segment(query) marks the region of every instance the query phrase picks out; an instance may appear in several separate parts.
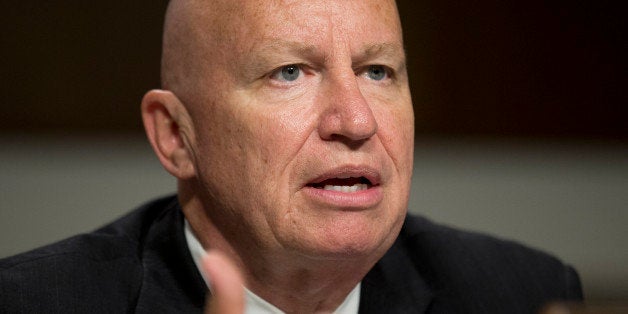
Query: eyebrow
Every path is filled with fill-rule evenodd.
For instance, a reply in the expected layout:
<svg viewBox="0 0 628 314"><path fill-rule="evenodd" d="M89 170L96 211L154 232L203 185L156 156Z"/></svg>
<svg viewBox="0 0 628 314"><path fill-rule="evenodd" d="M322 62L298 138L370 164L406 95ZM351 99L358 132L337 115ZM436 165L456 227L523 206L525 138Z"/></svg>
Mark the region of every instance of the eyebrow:
<svg viewBox="0 0 628 314"><path fill-rule="evenodd" d="M249 52L256 57L254 64L264 63L272 59L278 55L283 55L287 54L297 56L315 56L320 54L319 50L315 45L294 41L289 41L278 39L263 43L263 45L254 46Z"/></svg>
<svg viewBox="0 0 628 314"><path fill-rule="evenodd" d="M312 54L317 53L318 49L315 45L307 44L301 42L295 41L278 40L274 40L269 43L264 44L264 46L258 50L263 53L275 53L278 51L283 50L299 54Z"/></svg>
<svg viewBox="0 0 628 314"><path fill-rule="evenodd" d="M269 64L273 64L275 60L282 63L284 55L291 55L300 57L305 56L311 58L320 59L321 63L326 56L316 45L295 41L276 39L253 46L248 52L253 57L248 65L250 69L256 69L263 72ZM359 65L366 63L370 60L381 57L388 58L397 62L401 66L405 66L405 52L401 43L387 42L382 43L367 44L359 48L358 52L352 54L352 63Z"/></svg>
<svg viewBox="0 0 628 314"><path fill-rule="evenodd" d="M362 52L355 59L357 64L379 57L384 57L396 60L402 64L400 65L405 65L405 51L402 45L398 43L387 42L383 43L373 44L363 46L360 51Z"/></svg>
<svg viewBox="0 0 628 314"><path fill-rule="evenodd" d="M284 63L286 55L299 56L306 56L311 57L319 54L319 49L314 45L304 43L296 41L289 41L278 39L268 42L268 41L254 45L245 53L252 57L250 58L245 58L246 62L246 68L252 70L253 74L259 74L269 70L268 66L274 66L278 63ZM247 74L251 74L247 69Z"/></svg>

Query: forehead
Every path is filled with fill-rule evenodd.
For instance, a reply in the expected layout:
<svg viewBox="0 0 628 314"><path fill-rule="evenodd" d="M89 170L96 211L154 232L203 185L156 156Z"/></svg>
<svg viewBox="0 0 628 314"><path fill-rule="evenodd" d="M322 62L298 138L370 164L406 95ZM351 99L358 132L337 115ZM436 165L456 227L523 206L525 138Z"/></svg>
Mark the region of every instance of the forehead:
<svg viewBox="0 0 628 314"><path fill-rule="evenodd" d="M401 42L401 30L394 1L384 0L325 0L303 1L268 0L266 1L228 1L223 12L218 19L219 27L228 38L223 37L226 41L237 45L242 51L246 51L261 43L290 41L307 43L311 48L324 42L351 45L359 45L363 43L374 44L388 42Z"/></svg>
<svg viewBox="0 0 628 314"><path fill-rule="evenodd" d="M351 57L355 59L373 54L370 50L388 47L387 55L395 55L397 59L403 59L403 47L400 24L394 0L316 0L298 1L276 0L172 0L167 13L164 34L162 61L162 84L164 88L172 90L187 103L201 103L205 100L196 98L209 96L208 85L214 91L223 88L217 85L236 79L230 74L243 70L249 63L262 64L269 58L276 60L285 55L302 56L308 55L317 61L328 60L333 56ZM207 80L213 80L212 84L208 84Z"/></svg>

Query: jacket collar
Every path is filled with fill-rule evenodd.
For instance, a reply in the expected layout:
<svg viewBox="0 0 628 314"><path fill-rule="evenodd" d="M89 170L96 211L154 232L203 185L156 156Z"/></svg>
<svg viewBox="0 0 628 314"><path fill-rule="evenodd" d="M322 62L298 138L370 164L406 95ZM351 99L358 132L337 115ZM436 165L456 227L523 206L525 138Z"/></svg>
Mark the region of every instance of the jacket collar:
<svg viewBox="0 0 628 314"><path fill-rule="evenodd" d="M399 237L394 244L387 252L366 275L362 282L361 296L359 314L374 313L424 313L433 299L433 295L429 287L420 275L411 258L407 255L407 251L403 247L402 241Z"/></svg>
<svg viewBox="0 0 628 314"><path fill-rule="evenodd" d="M143 269L143 278L137 302L136 312L183 312L188 313L201 312L206 301L207 287L193 260L187 245L184 233L184 217L177 199L173 198L168 204L155 213L155 218L140 241L141 261ZM404 248L402 239L398 238L394 244L363 279L361 287L359 314L383 312L393 313L425 313L433 297L432 293Z"/></svg>
<svg viewBox="0 0 628 314"><path fill-rule="evenodd" d="M203 280L195 265L186 243L184 232L184 216L175 197L170 203L161 210L147 231L144 239L139 242L145 244L141 248L141 259L143 270L143 281L136 308L137 312L155 313L160 312L177 312L186 313L201 312L204 306L207 289Z"/></svg>

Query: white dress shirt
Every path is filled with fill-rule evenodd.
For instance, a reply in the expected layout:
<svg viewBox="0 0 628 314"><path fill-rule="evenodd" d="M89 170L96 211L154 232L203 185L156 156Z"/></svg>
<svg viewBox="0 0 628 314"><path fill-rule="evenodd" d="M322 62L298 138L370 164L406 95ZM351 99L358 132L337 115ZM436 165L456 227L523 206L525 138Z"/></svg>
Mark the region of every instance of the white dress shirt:
<svg viewBox="0 0 628 314"><path fill-rule="evenodd" d="M245 314L283 314L284 312L252 292L245 287ZM186 241L197 268L203 277L209 289L211 290L209 282L201 269L201 260L205 252L201 244L191 230L189 224L186 219L184 228ZM334 314L357 314L358 312L360 296L360 283L358 283L341 304L334 312Z"/></svg>

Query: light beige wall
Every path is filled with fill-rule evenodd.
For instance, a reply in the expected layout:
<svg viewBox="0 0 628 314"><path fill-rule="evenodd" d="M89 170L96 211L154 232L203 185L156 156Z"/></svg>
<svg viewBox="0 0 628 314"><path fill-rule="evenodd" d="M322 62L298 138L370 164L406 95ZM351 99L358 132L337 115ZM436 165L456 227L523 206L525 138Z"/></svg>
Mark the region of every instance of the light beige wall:
<svg viewBox="0 0 628 314"><path fill-rule="evenodd" d="M628 201L628 146L617 143L551 142L523 141L419 139L415 148L415 170L410 209L440 222L514 239L553 253L579 269L588 298L600 300L628 300ZM0 258L78 233L89 231L119 216L148 199L175 191L175 181L164 172L142 136L113 138L52 136L45 138L5 136L0 138Z"/></svg>

